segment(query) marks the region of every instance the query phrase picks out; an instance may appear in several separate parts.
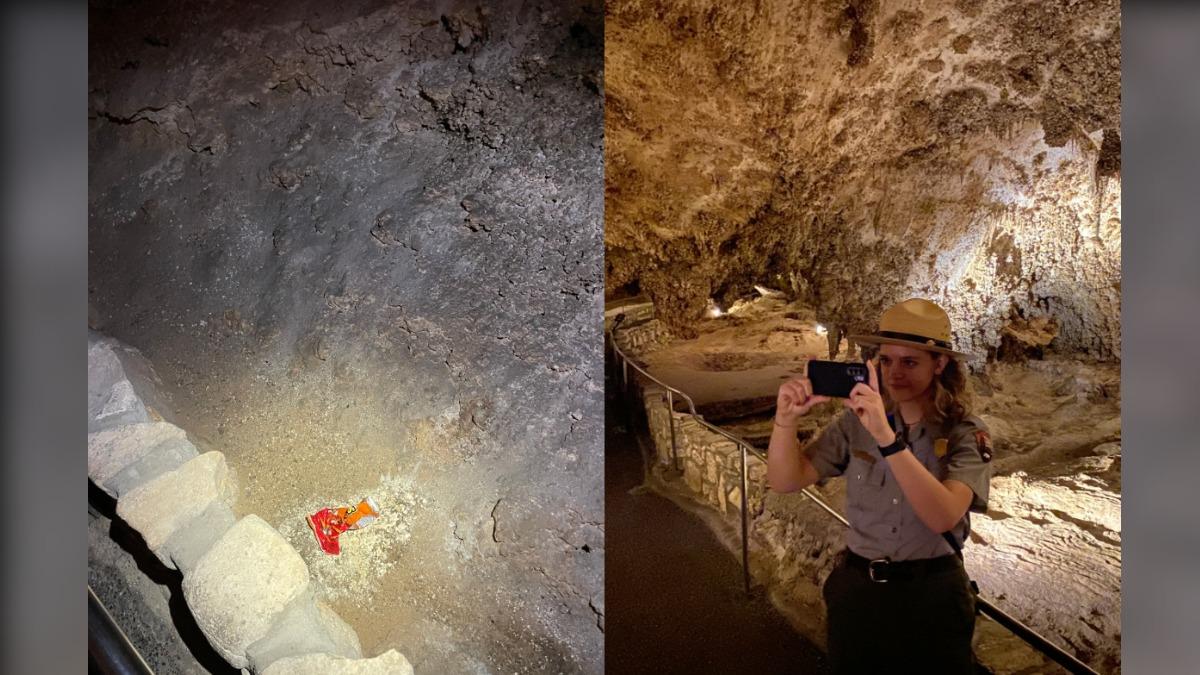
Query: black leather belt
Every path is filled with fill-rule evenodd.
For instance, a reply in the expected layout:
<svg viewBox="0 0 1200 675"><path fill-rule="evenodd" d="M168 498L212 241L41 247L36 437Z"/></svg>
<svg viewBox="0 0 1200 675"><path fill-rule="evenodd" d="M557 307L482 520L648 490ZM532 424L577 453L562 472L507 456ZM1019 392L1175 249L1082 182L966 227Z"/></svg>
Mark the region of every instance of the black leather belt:
<svg viewBox="0 0 1200 675"><path fill-rule="evenodd" d="M885 558L872 560L858 555L847 549L844 553L847 566L861 571L865 571L871 581L881 583L892 581L908 580L927 575L949 570L961 565L960 559L955 555L947 555L934 558L903 561L891 561Z"/></svg>

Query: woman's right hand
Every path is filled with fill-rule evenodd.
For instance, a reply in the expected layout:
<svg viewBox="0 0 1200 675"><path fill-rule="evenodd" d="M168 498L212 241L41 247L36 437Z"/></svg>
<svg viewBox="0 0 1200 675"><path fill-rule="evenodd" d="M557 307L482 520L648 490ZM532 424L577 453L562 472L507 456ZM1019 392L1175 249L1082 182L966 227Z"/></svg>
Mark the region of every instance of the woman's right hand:
<svg viewBox="0 0 1200 675"><path fill-rule="evenodd" d="M813 394L812 385L806 374L781 383L778 393L775 420L776 424L789 427L798 425L800 419L814 406L829 401L830 397Z"/></svg>

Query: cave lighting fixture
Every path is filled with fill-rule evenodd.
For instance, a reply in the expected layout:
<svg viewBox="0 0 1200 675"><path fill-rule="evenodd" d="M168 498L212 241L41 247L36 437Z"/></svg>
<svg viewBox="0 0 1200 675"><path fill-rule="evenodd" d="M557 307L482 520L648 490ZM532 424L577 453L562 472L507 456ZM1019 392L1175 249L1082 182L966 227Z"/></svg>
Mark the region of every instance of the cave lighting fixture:
<svg viewBox="0 0 1200 675"><path fill-rule="evenodd" d="M818 323L815 326L815 330L818 335L826 335L828 331L824 325Z"/></svg>
<svg viewBox="0 0 1200 675"><path fill-rule="evenodd" d="M710 298L708 302L708 307L706 313L710 318L716 318L721 316L725 313L720 306L716 304L714 300Z"/></svg>

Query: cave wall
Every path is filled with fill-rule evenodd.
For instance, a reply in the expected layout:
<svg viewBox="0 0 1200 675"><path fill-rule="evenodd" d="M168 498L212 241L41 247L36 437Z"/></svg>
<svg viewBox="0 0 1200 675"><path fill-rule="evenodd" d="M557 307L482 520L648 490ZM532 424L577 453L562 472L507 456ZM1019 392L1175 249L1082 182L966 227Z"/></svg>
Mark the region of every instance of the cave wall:
<svg viewBox="0 0 1200 675"><path fill-rule="evenodd" d="M602 668L603 550L601 333L594 319L601 310L603 19L600 3L457 2L291 3L196 2L181 6L100 0L89 5L89 323L142 350L154 362L198 442L226 451L242 485L239 508L276 522L305 499L360 490L388 474L410 477L430 509L400 561L412 568L405 618L377 616L364 600L350 606L381 632L377 642L401 641L419 668L598 672Z"/></svg>
<svg viewBox="0 0 1200 675"><path fill-rule="evenodd" d="M1050 320L1056 350L1110 360L1120 356L1120 10L1117 1L1062 3L997 1L667 3L654 0L625 0L608 3L606 25L607 292L635 288L649 295L677 334L691 335L709 297L726 302L760 283L785 290L812 303L821 322L849 331L873 329L881 309L908 296L929 296L949 310L961 346L981 356L999 347L1005 326Z"/></svg>

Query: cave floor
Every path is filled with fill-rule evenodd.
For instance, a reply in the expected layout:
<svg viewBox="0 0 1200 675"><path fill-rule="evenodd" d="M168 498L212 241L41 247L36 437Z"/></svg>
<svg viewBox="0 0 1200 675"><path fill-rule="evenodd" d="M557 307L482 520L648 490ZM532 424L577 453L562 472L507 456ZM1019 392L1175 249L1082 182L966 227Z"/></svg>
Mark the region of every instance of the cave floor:
<svg viewBox="0 0 1200 675"><path fill-rule="evenodd" d="M642 356L651 373L687 393L696 404L767 396L774 397L780 382L803 371L803 362L814 355L827 353L827 338L817 332L817 325L811 314L803 313L775 298L762 298L754 302L734 307L728 315L701 323L699 337L694 340L673 342Z"/></svg>
<svg viewBox="0 0 1200 675"><path fill-rule="evenodd" d="M175 394L178 422L206 448L225 452L240 492L235 509L239 517L253 513L271 522L304 558L319 596L356 630L366 657L394 649L404 654L419 672L483 672L495 656L490 654L494 636L520 631L480 614L479 598L493 597L498 580L486 560L497 555L493 541L477 535L491 526L487 508L471 512L468 505L478 501L488 482L471 467L451 461L452 448L436 443L437 429L427 429L430 438L421 443L420 428L399 434L386 415L359 402L379 397L364 386L360 392L349 383L330 391L321 382L277 371L270 377L232 379L220 397ZM341 535L339 556L322 553L304 518L322 507L349 506L370 495L380 507L380 517L364 529ZM528 646L514 639L511 652L499 659L510 664L537 663Z"/></svg>
<svg viewBox="0 0 1200 675"><path fill-rule="evenodd" d="M491 538L494 479L485 467L461 454L471 442L440 421L402 423L380 407L381 391L394 384L361 378L328 378L264 363L260 370L237 373L219 358L200 351L183 359L162 359L157 365L176 420L201 450L225 452L237 489L236 516L255 514L270 522L304 558L319 596L356 630L365 657L395 649L405 655L419 672L483 672L498 664L505 669L565 668L564 663L544 663L537 650L554 648L514 614L498 615L488 608L509 581L497 567L499 547ZM340 556L322 553L304 518L322 507L349 506L370 495L380 507L381 517L364 529L342 534ZM205 380L220 382L220 387L204 384L192 373L207 373ZM350 344L337 346L349 352L361 348ZM508 643L507 651L499 650L497 642Z"/></svg>

